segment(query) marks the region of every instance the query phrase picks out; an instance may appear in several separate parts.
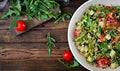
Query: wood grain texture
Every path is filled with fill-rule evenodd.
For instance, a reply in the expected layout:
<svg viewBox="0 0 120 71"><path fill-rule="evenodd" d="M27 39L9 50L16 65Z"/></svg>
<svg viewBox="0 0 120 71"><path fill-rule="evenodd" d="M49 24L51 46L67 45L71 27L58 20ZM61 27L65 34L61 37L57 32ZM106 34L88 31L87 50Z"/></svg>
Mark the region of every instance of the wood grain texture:
<svg viewBox="0 0 120 71"><path fill-rule="evenodd" d="M51 20L46 23L36 27L32 29L28 32L19 36L14 35L9 29L10 21L12 21L8 18L4 19L0 19L0 71L88 71L88 70L84 68L84 67L80 65L79 67L69 70L61 64L61 63L57 60L62 58L62 55L63 51L69 49L69 47L67 39L67 35L68 27L70 19L69 19L65 21L60 21L59 24L54 24L54 19ZM70 3L68 4L61 3L60 2L62 11L69 13L73 13L79 6L87 0L70 0ZM52 50L51 57L48 57L46 44L47 40L47 38L46 37L48 32L51 32L52 37L54 37L56 41L56 48L55 46ZM3 14L3 11L7 11L7 9L2 9L4 10L0 10L0 18Z"/></svg>

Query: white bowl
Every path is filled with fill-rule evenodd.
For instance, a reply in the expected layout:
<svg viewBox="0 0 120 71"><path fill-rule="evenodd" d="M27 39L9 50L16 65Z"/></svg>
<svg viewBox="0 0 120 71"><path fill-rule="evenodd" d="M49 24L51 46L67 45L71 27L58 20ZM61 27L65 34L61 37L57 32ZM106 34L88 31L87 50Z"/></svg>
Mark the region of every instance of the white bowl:
<svg viewBox="0 0 120 71"><path fill-rule="evenodd" d="M93 66L87 63L85 58L81 55L74 44L73 39L73 32L75 28L75 24L80 18L85 11L86 9L87 8L91 5L99 4L110 5L116 6L120 6L120 0L90 0L86 2L79 7L74 14L71 19L71 20L69 24L68 31L68 41L70 49L73 54L73 55L79 63L87 69L93 71L120 71L120 67L116 68L117 69L112 69L108 68L104 69L96 67Z"/></svg>

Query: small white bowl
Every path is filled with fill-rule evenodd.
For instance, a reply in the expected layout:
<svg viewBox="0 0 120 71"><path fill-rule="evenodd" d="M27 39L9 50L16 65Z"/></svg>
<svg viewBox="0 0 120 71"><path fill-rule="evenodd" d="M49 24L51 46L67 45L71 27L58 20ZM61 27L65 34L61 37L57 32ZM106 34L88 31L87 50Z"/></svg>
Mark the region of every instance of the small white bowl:
<svg viewBox="0 0 120 71"><path fill-rule="evenodd" d="M120 0L90 0L86 2L79 7L74 14L71 19L70 24L69 22L68 33L68 41L70 49L73 54L73 55L78 62L87 69L93 71L120 71L120 67L116 68L117 69L112 69L108 68L104 69L97 67L95 67L87 63L85 58L81 55L74 44L73 39L73 32L75 28L75 24L80 18L85 11L86 9L87 8L91 5L101 4L106 5L120 6Z"/></svg>

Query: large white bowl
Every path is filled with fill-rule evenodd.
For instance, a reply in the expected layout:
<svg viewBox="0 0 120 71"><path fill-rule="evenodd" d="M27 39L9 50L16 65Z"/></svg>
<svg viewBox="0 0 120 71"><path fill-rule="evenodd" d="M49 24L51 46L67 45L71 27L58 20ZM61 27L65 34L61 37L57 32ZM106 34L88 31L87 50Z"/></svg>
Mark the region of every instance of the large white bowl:
<svg viewBox="0 0 120 71"><path fill-rule="evenodd" d="M73 41L73 32L75 28L75 24L80 18L85 11L86 9L87 8L91 5L99 4L110 5L116 6L120 6L120 0L90 0L86 2L79 7L74 14L71 19L70 24L69 22L68 33L68 41L70 49L73 54L73 55L80 64L89 70L94 71L120 71L120 67L119 67L116 69L109 69L111 68L104 69L96 67L93 66L87 63L85 59L79 52L76 48Z"/></svg>

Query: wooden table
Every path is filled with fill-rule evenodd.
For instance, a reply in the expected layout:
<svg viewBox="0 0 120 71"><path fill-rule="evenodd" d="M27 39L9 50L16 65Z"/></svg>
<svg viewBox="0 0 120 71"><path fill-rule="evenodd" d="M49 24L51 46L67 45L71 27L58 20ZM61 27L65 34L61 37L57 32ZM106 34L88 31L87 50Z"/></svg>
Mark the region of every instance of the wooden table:
<svg viewBox="0 0 120 71"><path fill-rule="evenodd" d="M59 24L53 24L54 20L50 20L50 21L44 24L32 29L28 32L19 36L15 36L8 28L9 28L10 20L8 19L1 19L0 22L0 71L70 71L60 63L59 63L58 59L61 58L62 58L62 54L64 50L69 49L67 38L67 33L69 22L71 20L67 20L63 22L61 21L60 20ZM70 12L72 13L83 3L87 1L88 0L70 0L70 4L67 5L63 3L61 3L61 7L62 11L66 12ZM56 40L56 47L52 49L51 57L48 57L47 51L46 42L47 41L46 36L48 32L51 32L51 34ZM78 67L71 70L72 71L86 71L88 70L81 66ZM0 16L2 16L3 12L0 12Z"/></svg>

